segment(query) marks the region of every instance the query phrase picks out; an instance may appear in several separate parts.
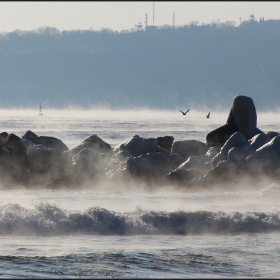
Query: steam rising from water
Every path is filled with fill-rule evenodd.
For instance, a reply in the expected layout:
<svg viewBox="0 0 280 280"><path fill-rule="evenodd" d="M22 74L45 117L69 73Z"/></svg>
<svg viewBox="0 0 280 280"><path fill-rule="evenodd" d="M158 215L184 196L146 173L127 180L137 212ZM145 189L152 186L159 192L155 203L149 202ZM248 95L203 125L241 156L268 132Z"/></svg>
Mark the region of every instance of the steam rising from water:
<svg viewBox="0 0 280 280"><path fill-rule="evenodd" d="M145 108L137 108L133 109L117 110L102 108L82 109L70 107L66 109L61 110L57 109L42 109L43 116L49 118L55 117L58 118L84 118L107 119L113 119L118 118L128 120L131 118L136 119L159 119L163 121L170 118L174 118L183 117L183 116L179 111L180 107L178 110L153 110ZM22 109L14 108L12 109L0 109L1 116L6 117L35 117L39 116L39 110L29 109ZM189 113L184 117L192 119L196 117L205 119L208 110L202 111L190 109ZM218 111L216 112L212 112L213 118L214 120L228 115L228 111Z"/></svg>
<svg viewBox="0 0 280 280"><path fill-rule="evenodd" d="M170 111L160 110L151 110L142 108L127 110L115 110L98 108L94 108L85 110L73 108L61 110L42 108L43 116L39 116L39 110L29 109L0 109L1 118L0 123L1 130L21 136L29 129L39 136L51 136L56 137L63 141L70 149L80 144L88 136L95 134L114 147L129 138L137 134L143 137L156 137L168 135L174 136L176 140L196 139L204 142L206 137L205 124L208 121L207 129L211 130L225 123L227 117L227 113L217 112L212 112L211 119L206 119L207 111L196 111L191 109L185 117L177 110Z"/></svg>
<svg viewBox="0 0 280 280"><path fill-rule="evenodd" d="M39 110L29 109L0 109L1 117L0 124L1 130L21 136L29 129L38 135L51 136L56 137L64 142L70 149L78 145L90 135L95 134L114 147L134 135L139 135L143 137L156 137L168 135L174 136L175 140L195 139L205 142L206 133L226 123L228 111L211 112L210 120L206 118L207 111L200 111L191 109L185 117L178 111L151 110L144 108L129 110L114 110L99 108L93 108L89 110L84 110L77 108L69 108L65 110L50 109L42 107L43 116L39 116ZM261 196L266 198L265 208L269 207L268 199L272 199L271 193L278 192L279 188L277 184L274 188L266 188L270 183L264 177L257 187L249 181L244 180L240 186L227 188L221 186L217 188L200 190L192 189L189 193L185 193L180 201L181 190L169 186L165 188L159 185L157 189L151 189L143 183L135 184L124 182L120 185L112 185L109 189L101 182L91 184L88 189L104 195L112 194L124 196L124 200L118 206L111 202L102 204L102 199L98 199L97 205L102 206L109 211L113 210L107 205L114 205L114 210L120 210L127 202L125 195L131 196L137 193L137 199L133 196L133 207L138 204L137 200L141 201L141 196L150 195L161 195L167 199L156 200L155 209L174 211L179 209L192 210L210 209L214 211L230 209L234 210L235 206L245 209L245 205L251 205L247 210L265 211L259 203L255 203ZM265 132L270 130L279 131L278 116L274 113L258 113L258 127ZM196 191L199 197L205 195L208 199L201 202L195 195ZM153 208L153 204L144 204L144 210ZM77 209L84 206L86 200L82 200ZM258 195L252 200L252 194L256 192ZM27 198L29 194L25 194L23 201ZM248 193L242 195L238 195L244 191ZM230 196L219 196L226 193ZM92 208L92 203L87 205ZM185 203L190 208L185 208ZM191 199L186 199L189 195ZM239 199L234 199L235 195ZM13 203L17 204L17 199ZM1 205L6 202L2 201Z"/></svg>
<svg viewBox="0 0 280 280"><path fill-rule="evenodd" d="M31 277L91 277L151 277L184 277L188 275L196 277L229 277L236 276L279 277L279 252L280 214L279 199L280 191L279 182L270 182L263 176L259 176L253 183L247 178L231 185L221 184L215 187L195 188L185 192L171 185L156 184L153 190L143 183L128 182L116 183L106 186L104 182L89 182L87 188L78 184L79 188L47 189L39 186L28 189L0 189L0 232L2 256L1 261L1 272L3 277L22 277L22 272ZM39 136L54 136L63 141L70 149L78 145L87 137L94 134L113 146L117 145L136 134L143 137L174 136L175 140L183 140L194 139L204 141L207 133L225 123L229 112L211 112L210 120L205 117L207 111L194 111L191 107L189 112L185 117L178 111L154 111L144 110L117 111L104 109L80 110L73 108L66 110L51 110L43 107L43 117L38 116L39 110L0 110L1 116L0 120L1 130L13 133L20 136L30 129ZM258 114L258 127L265 132L273 130L278 132L279 124L279 116L270 114Z"/></svg>

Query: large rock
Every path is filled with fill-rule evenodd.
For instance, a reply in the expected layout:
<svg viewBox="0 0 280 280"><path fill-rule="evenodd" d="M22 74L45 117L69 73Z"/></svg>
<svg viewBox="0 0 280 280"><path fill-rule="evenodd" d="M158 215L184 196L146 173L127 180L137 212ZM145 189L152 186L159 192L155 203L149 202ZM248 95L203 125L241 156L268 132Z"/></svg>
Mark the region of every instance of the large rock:
<svg viewBox="0 0 280 280"><path fill-rule="evenodd" d="M171 152L171 148L174 140L174 137L172 136L165 136L163 137L157 137L158 143L159 146L166 149L167 151Z"/></svg>
<svg viewBox="0 0 280 280"><path fill-rule="evenodd" d="M246 144L241 147L235 147L231 148L228 152L227 159L238 164L245 164L245 161L248 156L254 153L257 149L261 147L267 143L271 140L269 136L267 134L263 133L259 133L252 138L247 141Z"/></svg>
<svg viewBox="0 0 280 280"><path fill-rule="evenodd" d="M165 175L165 177L168 181L175 182L181 184L182 184L195 178L196 177L205 175L206 171L205 170L205 164L204 160L200 157L195 156L191 156L177 168ZM210 168L212 167L208 168L207 167L207 172Z"/></svg>
<svg viewBox="0 0 280 280"><path fill-rule="evenodd" d="M240 172L240 171L236 169L235 165L231 162L227 160L223 160L218 163L217 166L210 170L209 171L205 176L198 177L194 179L186 184L185 191L195 188L197 189L199 188L208 189L221 188L228 189L228 187L232 185L234 181L238 179L239 179L241 175L243 178L243 171Z"/></svg>
<svg viewBox="0 0 280 280"><path fill-rule="evenodd" d="M237 147L241 147L245 145L246 144L246 140L244 136L240 133L238 132L233 133L230 137L225 143L218 154L213 158L212 162L212 166L213 168L217 166L220 161L227 160L228 158L228 153L232 148Z"/></svg>
<svg viewBox="0 0 280 280"><path fill-rule="evenodd" d="M196 178L202 176L201 172L199 170L192 168L188 169L185 169L181 168L183 169L177 169L165 175L165 178L171 183L176 183L176 185L185 185L187 181L188 182L191 181Z"/></svg>
<svg viewBox="0 0 280 280"><path fill-rule="evenodd" d="M0 133L0 146L1 146L5 145L5 143L9 134L7 132L4 132Z"/></svg>
<svg viewBox="0 0 280 280"><path fill-rule="evenodd" d="M47 148L41 144L35 144L29 140L23 139L26 146L28 158L28 172L27 176L24 181L25 186L31 188L35 187L37 188L41 188L52 181L62 173L63 173L65 167L63 163L62 154L51 148Z"/></svg>
<svg viewBox="0 0 280 280"><path fill-rule="evenodd" d="M100 153L107 153L112 154L112 149L110 145L108 144L110 146L103 146L97 143L91 142L82 142L81 144L69 150L63 152L64 155L68 154L71 158L75 155L79 153L81 150L86 149L93 149Z"/></svg>
<svg viewBox="0 0 280 280"><path fill-rule="evenodd" d="M68 150L68 148L61 140L51 136L38 136L33 132L29 130L22 136L22 140L23 139L29 140L38 145L39 143L47 148L50 148L59 153L61 153Z"/></svg>
<svg viewBox="0 0 280 280"><path fill-rule="evenodd" d="M0 135L1 140L0 153L0 182L3 184L10 184L12 185L21 183L26 176L28 171L28 158L27 154L26 149L20 138L16 135L12 133L8 134L5 132Z"/></svg>
<svg viewBox="0 0 280 280"><path fill-rule="evenodd" d="M279 135L279 133L274 131L269 131L268 133L267 131L267 136L271 139L278 135Z"/></svg>
<svg viewBox="0 0 280 280"><path fill-rule="evenodd" d="M127 185L129 183L138 181L137 183L141 182L145 184L149 183L153 183L160 179L164 179L164 176L168 173L173 170L172 164L166 155L159 152L154 153L149 153L135 157L128 157L123 161L121 161L118 165L114 166L111 170L107 172L106 176L107 176L109 182L117 183L121 185L123 184Z"/></svg>
<svg viewBox="0 0 280 280"><path fill-rule="evenodd" d="M280 167L280 135L273 137L269 142L259 148L253 153L246 158L246 165L255 172L258 173L262 173L267 175L272 174L274 173L276 169Z"/></svg>
<svg viewBox="0 0 280 280"><path fill-rule="evenodd" d="M167 150L163 148L158 145L158 140L155 138L144 138L137 135L135 135L122 143L116 146L113 150L114 154L118 153L121 151L127 151L134 157L140 156L149 153L153 153L160 152L166 155L170 154Z"/></svg>
<svg viewBox="0 0 280 280"><path fill-rule="evenodd" d="M184 140L180 141L174 141L172 145L171 152L172 153L178 153L182 158L186 160L187 159L191 156L198 156L202 155L206 153L206 144L200 141L196 140Z"/></svg>
<svg viewBox="0 0 280 280"><path fill-rule="evenodd" d="M81 183L85 180L97 179L102 176L103 173L106 166L109 162L110 158L110 154L109 156L108 153L100 153L97 151L93 149L89 148L84 148L77 154L72 157L73 165L74 176L81 178Z"/></svg>
<svg viewBox="0 0 280 280"><path fill-rule="evenodd" d="M226 124L214 130L207 134L206 138L207 146L213 146L218 145L222 146L230 137L230 136L236 132L240 133L244 136L247 141L257 134L264 132L257 128L257 116L255 106L253 102L252 98L245 96L240 95L234 97L232 106L230 110L228 118Z"/></svg>
<svg viewBox="0 0 280 280"><path fill-rule="evenodd" d="M111 145L106 142L99 137L95 134L92 135L88 137L84 140L83 139L82 144L87 143L92 143L98 146L94 149L98 150L98 152L103 153L110 153L112 152L112 148Z"/></svg>

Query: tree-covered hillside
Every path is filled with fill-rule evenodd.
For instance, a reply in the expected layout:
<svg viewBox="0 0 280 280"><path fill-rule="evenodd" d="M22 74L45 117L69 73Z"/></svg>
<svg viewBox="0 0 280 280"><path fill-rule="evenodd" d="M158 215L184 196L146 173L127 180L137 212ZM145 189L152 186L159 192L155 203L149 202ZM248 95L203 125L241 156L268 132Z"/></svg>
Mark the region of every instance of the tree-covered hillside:
<svg viewBox="0 0 280 280"><path fill-rule="evenodd" d="M142 30L126 32L114 32L106 29L98 31L88 30L58 31L57 29L48 27L26 32L18 30L0 35L0 89L2 100L0 107L20 106L24 107L37 106L40 102L47 106L59 108L69 105L88 106L106 104L112 108L146 107L164 109L184 108L194 106L204 106L210 108L229 107L235 95L246 95L252 97L258 109L276 109L280 103L280 20L249 20L236 27L230 23L199 25L192 24L175 28L166 26L149 31Z"/></svg>

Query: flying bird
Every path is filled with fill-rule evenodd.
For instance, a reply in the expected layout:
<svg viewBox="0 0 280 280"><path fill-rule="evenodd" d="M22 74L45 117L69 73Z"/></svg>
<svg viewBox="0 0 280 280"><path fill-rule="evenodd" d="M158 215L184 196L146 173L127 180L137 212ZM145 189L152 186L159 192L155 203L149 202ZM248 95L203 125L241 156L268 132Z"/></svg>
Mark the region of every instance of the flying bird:
<svg viewBox="0 0 280 280"><path fill-rule="evenodd" d="M210 118L210 112L205 116L208 118Z"/></svg>
<svg viewBox="0 0 280 280"><path fill-rule="evenodd" d="M179 111L184 115L186 115L188 113L189 109L188 110L184 112L180 110Z"/></svg>

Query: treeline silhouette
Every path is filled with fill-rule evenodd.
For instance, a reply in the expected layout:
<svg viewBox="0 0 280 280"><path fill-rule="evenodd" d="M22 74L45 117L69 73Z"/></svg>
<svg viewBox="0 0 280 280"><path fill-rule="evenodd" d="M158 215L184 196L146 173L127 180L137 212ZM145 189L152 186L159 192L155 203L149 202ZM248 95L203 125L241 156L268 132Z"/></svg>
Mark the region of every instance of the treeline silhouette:
<svg viewBox="0 0 280 280"><path fill-rule="evenodd" d="M109 29L60 31L51 27L39 28L32 31L16 30L12 32L0 34L0 90L2 98L0 107L20 106L24 107L37 106L40 102L45 106L61 108L70 105L86 107L94 105L107 105L112 108L145 107L167 109L202 106L215 109L219 106L229 108L234 95L246 95L252 97L258 110L277 109L280 99L280 20L261 20L244 21L237 26L230 22L198 25L194 23L180 27L164 26L151 31L135 30L116 32Z"/></svg>

